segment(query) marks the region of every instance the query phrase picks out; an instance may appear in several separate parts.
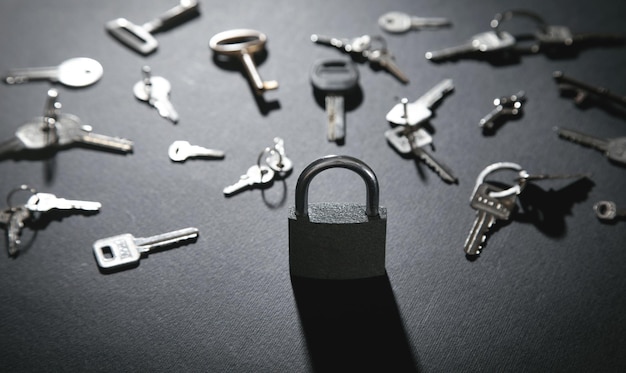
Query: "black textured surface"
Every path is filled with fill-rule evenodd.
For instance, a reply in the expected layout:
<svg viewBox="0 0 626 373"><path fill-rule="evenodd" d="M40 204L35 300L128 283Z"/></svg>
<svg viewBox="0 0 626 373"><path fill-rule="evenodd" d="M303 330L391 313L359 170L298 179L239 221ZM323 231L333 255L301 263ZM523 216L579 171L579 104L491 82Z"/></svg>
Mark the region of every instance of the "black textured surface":
<svg viewBox="0 0 626 373"><path fill-rule="evenodd" d="M104 78L86 89L59 88L63 112L77 115L96 132L135 140L135 152L125 155L77 147L52 154L0 161L0 195L23 183L68 198L101 201L99 214L52 214L23 231L25 246L17 258L0 257L0 371L181 371L294 372L324 370L337 355L355 359L355 366L375 366L376 349L362 342L369 339L382 350L378 363L413 367L420 371L626 371L626 221L603 225L593 216L592 205L605 198L625 207L625 169L606 160L600 152L559 139L552 128L558 125L608 138L626 134L624 114L595 104L578 108L569 97L561 97L551 75L555 70L626 95L626 48L588 48L570 56L525 56L518 61L465 60L434 64L423 58L426 51L457 44L486 29L494 13L522 6L542 14L549 23L566 25L576 32L626 32L624 1L478 1L470 2L344 0L320 3L300 0L201 2L201 16L157 36L159 51L145 58L122 46L104 31L104 23L119 16L142 24L174 5L176 1L4 1L0 13L1 72L18 67L54 65L70 57L89 56L103 63ZM287 218L299 172L314 159L329 154L347 154L363 160L376 172L381 188L380 204L387 208L387 276L339 286L293 282L289 275ZM385 36L398 64L412 81L404 86L384 71L359 63L361 98L346 112L347 136L343 147L326 141L325 113L316 100L308 75L314 60L338 56L338 51L309 42L311 33L345 37L382 33L376 19L389 10L451 18L453 27ZM461 250L475 214L468 204L475 178L484 167L499 160L519 163L532 173L592 173L591 181L554 181L528 186L513 221L494 232L479 259L468 262ZM434 135L434 156L450 166L460 183L449 186L422 164L398 156L385 142L386 112L404 96L413 101L446 77L454 80L455 90L438 105L428 128ZM137 267L112 274L99 273L90 247L97 239L127 232L142 237L190 226L201 229L197 242L149 254ZM239 27L258 29L268 35L267 51L258 70L265 80L277 79L281 87L256 100L238 64L215 60L207 42L217 32ZM287 153L294 162L293 174L267 189L248 191L226 199L221 190L239 179L276 135L284 138ZM19 86L0 85L0 141L9 138L20 124L41 115L49 83L40 82ZM172 83L171 100L182 118L176 126L158 116L157 111L132 96L144 63ZM344 170L327 170L311 184L310 202L365 202L365 191L360 177ZM503 123L488 137L481 132L477 122L493 108L492 99L523 90L528 94L523 117ZM182 165L168 160L167 148L176 139L226 151L225 160L189 160ZM329 302L312 307L327 292Z"/></svg>

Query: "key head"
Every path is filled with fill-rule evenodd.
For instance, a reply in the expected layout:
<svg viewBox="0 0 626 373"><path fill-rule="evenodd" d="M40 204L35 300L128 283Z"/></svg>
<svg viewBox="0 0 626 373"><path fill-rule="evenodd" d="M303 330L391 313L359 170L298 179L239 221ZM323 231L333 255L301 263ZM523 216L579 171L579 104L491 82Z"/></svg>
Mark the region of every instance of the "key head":
<svg viewBox="0 0 626 373"><path fill-rule="evenodd" d="M142 80L136 83L133 88L133 92L136 98L143 101L150 101L152 98L165 99L167 98L171 90L171 86L170 82L166 79L162 77L158 76L151 76L150 79L150 85L146 85L146 83Z"/></svg>
<svg viewBox="0 0 626 373"><path fill-rule="evenodd" d="M106 30L115 38L128 47L143 55L147 55L156 51L158 44L157 40L145 29L142 26L136 25L124 18L120 18L107 22L105 25Z"/></svg>
<svg viewBox="0 0 626 373"><path fill-rule="evenodd" d="M517 194L514 194L498 198L490 196L490 193L495 192L501 192L504 190L488 182L484 182L478 186L469 205L475 210L484 211L500 220L508 220L516 206Z"/></svg>
<svg viewBox="0 0 626 373"><path fill-rule="evenodd" d="M103 67L99 62L93 59L81 57L82 58L73 58L65 61L58 66L58 81L66 86L75 87L84 87L95 83L103 76Z"/></svg>
<svg viewBox="0 0 626 373"><path fill-rule="evenodd" d="M616 138L609 140L606 153L607 157L611 160L622 164L626 164L626 137L619 137L621 138Z"/></svg>
<svg viewBox="0 0 626 373"><path fill-rule="evenodd" d="M510 33L502 31L497 32L493 31L490 31L482 33L473 36L471 42L472 45L476 51L483 52L489 52L496 51L508 48L514 46L516 42L515 38Z"/></svg>
<svg viewBox="0 0 626 373"><path fill-rule="evenodd" d="M266 166L261 166L255 165L250 167L246 173L246 177L249 185L260 184L265 184L269 183L274 179L275 173L270 167Z"/></svg>
<svg viewBox="0 0 626 373"><path fill-rule="evenodd" d="M407 103L406 112L407 110L408 118L405 114L403 103L398 103L387 113L386 118L387 121L396 125L410 125L412 126L417 125L431 118L432 112L429 108L423 105L414 102L412 103Z"/></svg>
<svg viewBox="0 0 626 373"><path fill-rule="evenodd" d="M103 269L108 269L128 266L138 262L140 259L141 254L135 243L134 238L131 234L124 234L98 240L93 245L93 250L95 258L99 267Z"/></svg>
<svg viewBox="0 0 626 373"><path fill-rule="evenodd" d="M235 56L239 56L244 53L252 54L263 49L267 40L267 36L263 33L252 29L233 29L216 34L210 39L209 44L210 47L214 52L226 55Z"/></svg>
<svg viewBox="0 0 626 373"><path fill-rule="evenodd" d="M412 23L411 16L405 13L401 12L388 12L380 17L378 21L380 27L384 30L391 33L403 33L408 31L412 28Z"/></svg>
<svg viewBox="0 0 626 373"><path fill-rule="evenodd" d="M184 161L188 158L189 154L188 150L192 145L187 141L174 141L170 146L168 152L169 157L173 161L180 162Z"/></svg>
<svg viewBox="0 0 626 373"><path fill-rule="evenodd" d="M312 85L318 90L329 93L345 93L353 89L357 86L359 78L359 73L355 64L351 61L344 59L323 59L315 62L311 70L310 76Z"/></svg>
<svg viewBox="0 0 626 373"><path fill-rule="evenodd" d="M15 136L23 145L24 149L37 150L47 148L50 144L48 137L45 131L42 130L42 125L44 122L44 117L38 117L20 126L17 130Z"/></svg>

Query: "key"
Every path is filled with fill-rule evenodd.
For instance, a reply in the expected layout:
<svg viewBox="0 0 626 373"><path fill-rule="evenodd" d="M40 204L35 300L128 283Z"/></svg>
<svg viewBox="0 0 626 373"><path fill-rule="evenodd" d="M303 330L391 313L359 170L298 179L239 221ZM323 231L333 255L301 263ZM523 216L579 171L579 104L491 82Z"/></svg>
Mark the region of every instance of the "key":
<svg viewBox="0 0 626 373"><path fill-rule="evenodd" d="M82 124L81 120L77 116L70 114L62 114L57 125L59 134L58 147L67 147L76 144L82 144L93 147L126 153L133 151L133 142L126 139L93 133L93 126Z"/></svg>
<svg viewBox="0 0 626 373"><path fill-rule="evenodd" d="M378 21L380 27L384 30L391 33L404 33L411 30L418 30L424 28L433 28L446 27L451 25L451 22L445 18L427 18L414 16L401 12L388 12L380 17Z"/></svg>
<svg viewBox="0 0 626 373"><path fill-rule="evenodd" d="M240 59L252 87L257 95L261 95L268 90L274 90L278 88L278 84L277 80L265 81L262 80L252 57L252 54L262 51L265 47L267 36L259 31L247 29L235 29L222 32L215 35L209 41L210 48L216 53Z"/></svg>
<svg viewBox="0 0 626 373"><path fill-rule="evenodd" d="M589 97L601 102L606 100L626 108L626 96L621 96L614 93L603 87L594 86L567 76L562 71L556 71L552 74L555 81L556 81L560 90L564 92L575 91L574 101L576 105L581 106L586 103Z"/></svg>
<svg viewBox="0 0 626 373"><path fill-rule="evenodd" d="M411 125L418 125L426 121L431 118L433 114L431 108L438 102L448 93L454 90L453 80L449 79L446 79L436 85L414 102L410 103L402 101L394 106L386 115L386 120L393 124L400 125L408 124ZM408 115L405 115L405 110L407 111Z"/></svg>
<svg viewBox="0 0 626 373"><path fill-rule="evenodd" d="M138 263L143 253L147 253L154 248L163 247L198 237L199 232L198 228L190 227L154 236L142 238L136 238L131 234L128 233L97 240L93 245L93 250L98 266L102 269L107 270L120 268L132 265Z"/></svg>
<svg viewBox="0 0 626 373"><path fill-rule="evenodd" d="M618 209L616 204L611 201L600 201L594 204L593 209L598 219L610 221L613 220L622 219L626 217L626 209Z"/></svg>
<svg viewBox="0 0 626 373"><path fill-rule="evenodd" d="M169 100L169 94L171 90L171 85L167 79L159 76L152 76L150 66L143 66L142 70L144 77L143 79L134 85L133 90L135 97L140 100L147 102L156 109L162 117L170 120L176 124L180 117Z"/></svg>
<svg viewBox="0 0 626 373"><path fill-rule="evenodd" d="M385 136L388 142L401 154L409 154L413 153L413 148L420 148L432 143L432 137L428 132L423 129L412 126L406 126L402 125L385 131ZM409 136L405 133L408 131L413 131L412 139L413 143L412 145L409 141Z"/></svg>
<svg viewBox="0 0 626 373"><path fill-rule="evenodd" d="M24 207L33 212L47 212L51 210L73 210L94 211L98 211L101 207L101 203L92 201L72 200L57 197L53 194L49 193L36 193L30 197Z"/></svg>
<svg viewBox="0 0 626 373"><path fill-rule="evenodd" d="M19 206L8 209L10 210L8 222L6 223L7 229L8 251L9 256L15 257L19 252L21 241L21 234L25 221L31 218L31 212L23 206Z"/></svg>
<svg viewBox="0 0 626 373"><path fill-rule="evenodd" d="M120 18L110 21L105 24L105 28L112 36L125 45L139 53L145 55L153 53L158 47L158 43L152 34L171 28L199 14L199 5L197 0L181 0L180 4L170 9L160 16L142 25L137 25L124 18Z"/></svg>
<svg viewBox="0 0 626 373"><path fill-rule="evenodd" d="M622 164L626 164L626 137L611 138L603 139L579 132L561 128L555 128L555 129L560 137L573 142L596 149L602 152L612 161Z"/></svg>
<svg viewBox="0 0 626 373"><path fill-rule="evenodd" d="M371 43L371 37L368 35L364 35L350 39L346 38L335 38L316 34L312 34L310 38L313 43L324 45L331 46L336 48L344 52L356 55L360 55L370 47Z"/></svg>
<svg viewBox="0 0 626 373"><path fill-rule="evenodd" d="M192 145L187 141L175 141L169 146L168 154L171 160L177 162L183 162L189 158L224 158L225 154L223 151L219 150L210 149L200 146Z"/></svg>
<svg viewBox="0 0 626 373"><path fill-rule="evenodd" d="M438 61L457 58L466 55L476 53L481 53L481 54L501 51L503 50L512 48L515 44L516 40L510 33L502 31L496 33L495 31L488 31L473 36L469 41L464 44L435 51L430 51L425 54L426 59L437 62Z"/></svg>
<svg viewBox="0 0 626 373"><path fill-rule="evenodd" d="M342 142L345 138L345 123L344 96L354 90L358 86L359 73L354 63L350 61L342 59L323 59L315 62L311 70L310 76L311 82L314 88L326 94L325 99L325 108L328 122L327 127L327 137L328 141Z"/></svg>
<svg viewBox="0 0 626 373"><path fill-rule="evenodd" d="M381 42L382 46L380 47L374 47L370 46L370 48L363 52L363 57L364 56L373 64L378 65L390 73L400 81L404 84L408 84L410 81L406 75L400 69L395 62L393 54L386 48L384 39L379 36L372 40L377 40Z"/></svg>
<svg viewBox="0 0 626 373"><path fill-rule="evenodd" d="M5 83L10 85L26 83L31 81L42 80L48 80L52 82L57 82L70 87L83 87L91 85L97 82L103 76L103 67L99 62L93 59L81 57L69 59L63 62L59 66L48 67L26 68L9 70L3 79Z"/></svg>
<svg viewBox="0 0 626 373"><path fill-rule="evenodd" d="M254 186L262 186L269 185L273 180L275 173L270 167L255 165L250 167L246 173L240 177L240 180L236 183L223 189L224 196L230 196Z"/></svg>
<svg viewBox="0 0 626 373"><path fill-rule="evenodd" d="M479 125L482 129L490 130L494 128L497 121L504 116L517 116L522 113L521 109L525 100L525 93L521 91L516 94L509 96L504 96L494 99L493 104L497 107L479 121Z"/></svg>
<svg viewBox="0 0 626 373"><path fill-rule="evenodd" d="M277 137L274 140L274 146L265 150L262 155L267 153L265 152L269 152L270 154L265 160L268 166L275 172L285 174L290 172L293 168L293 163L290 158L286 157L284 146L284 139ZM260 159L256 162L259 164Z"/></svg>
<svg viewBox="0 0 626 373"><path fill-rule="evenodd" d="M409 143L412 147L413 153L428 166L432 169L445 181L449 183L457 183L458 179L453 175L449 167L439 161L435 160L425 149L421 147L416 147L412 145L416 142L410 138L413 136L408 136Z"/></svg>

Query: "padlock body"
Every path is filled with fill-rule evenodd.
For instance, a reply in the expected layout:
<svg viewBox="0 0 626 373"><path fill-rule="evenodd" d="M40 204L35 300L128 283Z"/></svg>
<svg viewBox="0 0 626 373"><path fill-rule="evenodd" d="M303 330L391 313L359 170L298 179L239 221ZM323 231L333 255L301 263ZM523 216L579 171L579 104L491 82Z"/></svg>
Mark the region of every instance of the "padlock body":
<svg viewBox="0 0 626 373"><path fill-rule="evenodd" d="M318 203L309 205L308 216L296 216L294 207L289 210L289 253L290 271L292 276L321 279L357 279L385 275L386 215L386 208L380 206L378 216L372 217L366 214L364 205L344 203Z"/></svg>

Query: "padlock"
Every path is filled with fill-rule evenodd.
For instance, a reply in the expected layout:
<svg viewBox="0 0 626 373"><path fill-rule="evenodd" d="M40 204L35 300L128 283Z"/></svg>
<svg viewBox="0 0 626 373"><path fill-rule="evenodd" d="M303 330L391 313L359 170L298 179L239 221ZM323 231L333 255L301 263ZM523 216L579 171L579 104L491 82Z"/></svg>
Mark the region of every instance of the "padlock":
<svg viewBox="0 0 626 373"><path fill-rule="evenodd" d="M295 207L289 210L289 254L290 272L292 276L329 280L369 278L385 274L385 256L387 212L385 207L379 207L379 186L376 176L371 168L360 160L349 156L326 156L313 162L302 171L296 184ZM359 174L365 180L367 205L349 203L322 203L308 204L308 188L313 177L328 168L346 168Z"/></svg>

